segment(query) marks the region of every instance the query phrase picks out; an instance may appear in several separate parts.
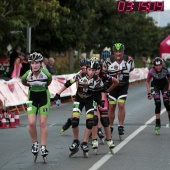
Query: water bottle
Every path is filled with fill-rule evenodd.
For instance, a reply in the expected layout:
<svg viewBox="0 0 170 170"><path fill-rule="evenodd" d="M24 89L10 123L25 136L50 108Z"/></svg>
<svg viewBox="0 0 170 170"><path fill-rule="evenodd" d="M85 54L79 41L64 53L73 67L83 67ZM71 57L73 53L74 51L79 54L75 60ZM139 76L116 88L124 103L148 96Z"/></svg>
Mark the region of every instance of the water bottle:
<svg viewBox="0 0 170 170"><path fill-rule="evenodd" d="M155 94L154 87L151 87L150 90L152 95L154 95Z"/></svg>
<svg viewBox="0 0 170 170"><path fill-rule="evenodd" d="M56 102L56 105L59 106L60 105L60 101L59 98Z"/></svg>

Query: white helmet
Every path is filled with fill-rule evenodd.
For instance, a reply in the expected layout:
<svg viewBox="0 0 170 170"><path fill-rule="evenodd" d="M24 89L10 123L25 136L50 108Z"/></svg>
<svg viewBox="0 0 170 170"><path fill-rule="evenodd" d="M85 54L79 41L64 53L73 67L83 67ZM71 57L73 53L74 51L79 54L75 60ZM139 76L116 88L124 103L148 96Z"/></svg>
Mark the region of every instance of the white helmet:
<svg viewBox="0 0 170 170"><path fill-rule="evenodd" d="M39 53L35 52L31 54L30 55L28 59L28 62L34 61L38 62L42 62L43 60L43 56Z"/></svg>

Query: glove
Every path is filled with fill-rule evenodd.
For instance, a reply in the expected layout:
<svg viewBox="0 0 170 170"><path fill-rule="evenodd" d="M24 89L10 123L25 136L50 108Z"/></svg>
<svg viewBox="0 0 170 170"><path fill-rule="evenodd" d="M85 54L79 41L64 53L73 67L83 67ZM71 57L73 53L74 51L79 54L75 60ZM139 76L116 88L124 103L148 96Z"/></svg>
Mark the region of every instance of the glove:
<svg viewBox="0 0 170 170"><path fill-rule="evenodd" d="M166 97L170 97L170 90L168 90L166 95L168 96Z"/></svg>
<svg viewBox="0 0 170 170"><path fill-rule="evenodd" d="M150 93L148 93L148 99L151 100L152 98L152 94Z"/></svg>
<svg viewBox="0 0 170 170"><path fill-rule="evenodd" d="M104 107L105 101L103 100L101 100L100 105L103 109Z"/></svg>
<svg viewBox="0 0 170 170"><path fill-rule="evenodd" d="M57 92L56 95L54 97L55 101L56 100L60 99L60 96Z"/></svg>

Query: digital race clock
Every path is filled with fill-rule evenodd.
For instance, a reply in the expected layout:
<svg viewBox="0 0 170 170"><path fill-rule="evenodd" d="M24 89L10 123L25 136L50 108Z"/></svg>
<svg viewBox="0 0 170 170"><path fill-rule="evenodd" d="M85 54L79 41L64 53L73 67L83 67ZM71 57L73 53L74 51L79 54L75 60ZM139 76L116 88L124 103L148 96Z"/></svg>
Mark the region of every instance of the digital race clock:
<svg viewBox="0 0 170 170"><path fill-rule="evenodd" d="M130 12L134 11L145 12L162 11L164 11L164 1L128 1L120 0L118 1L117 2L117 11L120 12Z"/></svg>

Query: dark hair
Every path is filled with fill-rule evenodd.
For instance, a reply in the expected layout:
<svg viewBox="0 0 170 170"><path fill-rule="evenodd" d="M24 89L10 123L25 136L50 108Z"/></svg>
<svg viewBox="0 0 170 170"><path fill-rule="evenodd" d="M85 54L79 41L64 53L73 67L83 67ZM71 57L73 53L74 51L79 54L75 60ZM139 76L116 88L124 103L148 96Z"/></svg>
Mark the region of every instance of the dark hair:
<svg viewBox="0 0 170 170"><path fill-rule="evenodd" d="M24 56L25 58L25 54L22 52L21 52L17 54L19 55L17 56Z"/></svg>

